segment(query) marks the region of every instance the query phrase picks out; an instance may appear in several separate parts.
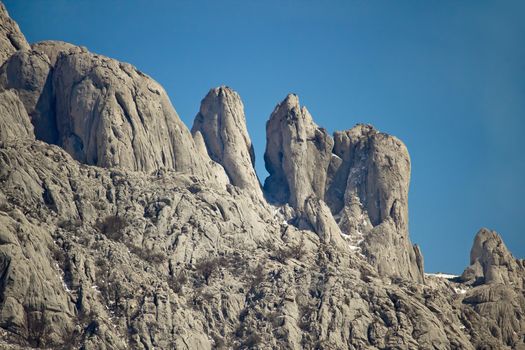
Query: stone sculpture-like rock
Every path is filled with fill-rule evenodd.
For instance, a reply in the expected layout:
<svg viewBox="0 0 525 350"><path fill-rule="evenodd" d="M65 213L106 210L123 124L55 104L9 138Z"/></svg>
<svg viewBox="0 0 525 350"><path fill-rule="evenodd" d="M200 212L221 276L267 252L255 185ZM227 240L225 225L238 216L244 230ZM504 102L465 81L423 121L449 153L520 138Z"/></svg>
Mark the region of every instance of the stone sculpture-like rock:
<svg viewBox="0 0 525 350"><path fill-rule="evenodd" d="M200 110L195 119L191 131L193 135L200 133L205 144L207 152L212 160L222 165L231 183L236 186L251 191L260 198L262 198L262 191L254 168L255 156L252 144L247 130L243 104L238 94L228 87L222 86L210 90L201 103Z"/></svg>
<svg viewBox="0 0 525 350"><path fill-rule="evenodd" d="M53 87L56 98L56 119L60 137L59 144L76 159L83 163L109 167L117 166L128 169L149 172L163 167L200 174L207 173L207 165L196 149L190 134L179 118L162 87L150 78L137 70L133 66L82 50L58 56L53 76Z"/></svg>
<svg viewBox="0 0 525 350"><path fill-rule="evenodd" d="M333 141L326 131L316 125L306 107L301 107L297 95L290 94L281 103L277 105L266 125L267 143L264 157L269 176L265 181L264 188L267 198L272 202L280 204L289 203L293 208L301 209L309 196L314 195L318 198L324 197L327 170L330 163Z"/></svg>
<svg viewBox="0 0 525 350"><path fill-rule="evenodd" d="M462 281L478 284L502 283L508 285L523 286L525 273L525 268L522 261L515 259L507 249L500 236L494 231L483 228L476 234L470 255L470 266L466 268L461 277Z"/></svg>

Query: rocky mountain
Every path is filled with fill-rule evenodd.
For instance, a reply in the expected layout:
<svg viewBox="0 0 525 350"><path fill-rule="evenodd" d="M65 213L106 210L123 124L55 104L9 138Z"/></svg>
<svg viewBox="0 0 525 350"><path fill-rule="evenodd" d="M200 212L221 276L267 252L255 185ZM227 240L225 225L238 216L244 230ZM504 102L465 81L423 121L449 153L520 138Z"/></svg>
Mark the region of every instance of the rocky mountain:
<svg viewBox="0 0 525 350"><path fill-rule="evenodd" d="M254 166L254 151L247 130L243 104L238 93L225 86L210 90L202 102L190 133L178 116L161 86L136 68L67 43L48 41L29 45L2 5L0 9L0 308L0 348L11 349L521 349L525 349L525 262L512 256L497 233L482 228L475 237L468 267L461 276L425 275L422 251L410 241L408 229L408 189L410 178L410 156L401 140L363 124L331 135L318 125L296 95L288 95L275 109L267 123L265 162L269 175L261 187Z"/></svg>

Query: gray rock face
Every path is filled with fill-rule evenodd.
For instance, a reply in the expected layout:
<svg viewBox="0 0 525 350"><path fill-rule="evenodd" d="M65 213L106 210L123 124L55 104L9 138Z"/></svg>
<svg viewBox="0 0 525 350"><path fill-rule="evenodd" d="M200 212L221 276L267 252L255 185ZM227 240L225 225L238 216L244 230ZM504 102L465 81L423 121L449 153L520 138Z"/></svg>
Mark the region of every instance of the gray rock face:
<svg viewBox="0 0 525 350"><path fill-rule="evenodd" d="M478 348L482 347L494 349L506 347L514 349L520 349L525 348L523 334L525 334L525 325L523 316L525 312L525 261L514 258L505 246L500 236L494 231L483 228L476 234L470 256L470 264L459 279L465 285L474 287L467 292L463 301L463 312L472 337L472 342Z"/></svg>
<svg viewBox="0 0 525 350"><path fill-rule="evenodd" d="M470 255L470 265L464 272L461 277L463 281L477 284L482 283L488 284L493 283L502 283L508 285L514 285L523 288L524 282L523 278L525 275L525 268L522 261L515 259L507 249L501 238L495 231L491 231L483 227L476 235Z"/></svg>
<svg viewBox="0 0 525 350"><path fill-rule="evenodd" d="M37 138L49 143L57 143L58 139L53 100L51 79L50 74L52 67L49 59L46 55L36 51L25 50L14 53L5 63L0 69L0 89L16 91L24 105L26 110L30 117L35 129L35 134Z"/></svg>
<svg viewBox="0 0 525 350"><path fill-rule="evenodd" d="M373 226L377 226L389 217L393 219L398 226L406 228L408 224L408 190L410 179L410 160L407 149L401 141L390 135L378 132L370 125L358 125L352 129L334 134L335 143L334 153L341 161L339 166L333 165L336 170L332 178L327 179L330 185L325 197L334 212L338 212L342 206L346 205L357 196L367 213Z"/></svg>
<svg viewBox="0 0 525 350"><path fill-rule="evenodd" d="M291 94L275 108L266 126L267 142L264 158L266 166L270 176L265 180L264 189L266 194L270 201L282 204L289 203L292 207L301 209L305 201L310 195L314 195L318 198L323 198L325 189L326 177L327 170L330 163L333 141L326 131L316 125L307 109L300 106L298 96Z"/></svg>
<svg viewBox="0 0 525 350"><path fill-rule="evenodd" d="M238 94L230 88L222 86L211 90L201 102L200 110L195 119L191 131L193 135L200 133L205 144L207 152L212 160L222 165L231 183L235 186L252 191L262 199L262 191L254 168L255 158L253 147L247 130L243 104Z"/></svg>
<svg viewBox="0 0 525 350"><path fill-rule="evenodd" d="M0 67L16 50L29 49L29 45L26 40L24 36L21 32L17 23L10 18L6 9L4 5L0 2Z"/></svg>
<svg viewBox="0 0 525 350"><path fill-rule="evenodd" d="M407 196L410 166L407 150L399 140L363 125L335 134L335 142L315 124L296 96L290 96L276 108L268 125L267 165L272 171L265 188L281 207L270 206L253 195L255 173L239 98L231 91L215 89L201 108L202 120L192 136L177 117L161 87L132 67L63 43L45 42L12 54L0 73L0 349L17 349L300 349L525 349L525 263L512 256L496 233L483 229L476 236L471 254L471 265L460 278L446 279L432 274L423 280L423 258L418 246L411 246L408 236ZM42 141L45 116L56 117L56 146Z"/></svg>
<svg viewBox="0 0 525 350"><path fill-rule="evenodd" d="M56 117L60 138L59 144L76 159L84 163L108 167L117 166L123 168L148 172L164 167L201 174L207 173L206 164L196 150L190 134L179 118L162 87L150 78L138 71L131 65L118 62L105 57L83 51L59 56L53 76L53 87L56 97Z"/></svg>
<svg viewBox="0 0 525 350"><path fill-rule="evenodd" d="M52 80L52 74L57 57L62 53L68 53L70 50L79 52L80 48L74 46L63 42L53 41L46 41L33 44L30 50L26 49L15 53L10 57L0 69L0 90L14 90L19 96L22 101L34 127L36 137L46 142L55 144L59 143L59 136L56 123L55 106L55 95L53 91Z"/></svg>
<svg viewBox="0 0 525 350"><path fill-rule="evenodd" d="M472 348L464 331L451 287L440 282L433 288L410 282L388 284L363 258L348 250L336 249L341 235L326 205L320 199L308 198L305 206L316 229L325 233L322 240L314 233L283 224L270 208L255 203L249 194L232 186L227 190L210 187L194 177L170 171L153 175L87 166L78 163L60 148L37 141L7 143L0 148L0 196L6 204L0 207L0 243L2 293L10 298L0 301L0 326L6 334L0 340L16 348L24 346L121 349L174 348L190 349L233 348L361 348L384 348L395 344L408 348Z"/></svg>
<svg viewBox="0 0 525 350"><path fill-rule="evenodd" d="M311 196L325 201L338 221L341 232L350 241L351 249L361 249L373 265L385 276L396 276L422 282L424 278L422 253L413 247L408 236L408 192L410 177L410 158L404 144L395 137L379 132L369 125L359 125L347 131L335 132L333 141L326 131L316 126L306 108L301 108L296 95L289 95L273 112L267 125L267 147L265 155L266 167L270 174L265 183L266 197L279 203L289 203L296 211L298 217L305 216L311 223L313 205L308 206L308 212L304 211L304 202Z"/></svg>
<svg viewBox="0 0 525 350"><path fill-rule="evenodd" d="M117 167L148 172L164 167L212 178L221 178L222 169L216 167L206 154L199 153L187 128L180 120L163 89L157 83L128 64L118 62L102 56L92 54L83 49L66 43L48 41L35 44L31 50L20 51L11 56L0 70L0 90L13 90L17 92L30 116L38 139L61 146L80 162L107 167Z"/></svg>
<svg viewBox="0 0 525 350"><path fill-rule="evenodd" d="M54 67L58 58L61 53L66 53L70 51L76 52L80 51L80 48L76 46L69 43L64 42L60 41L50 40L48 41L42 41L35 43L31 45L31 50L47 56L51 67Z"/></svg>
<svg viewBox="0 0 525 350"><path fill-rule="evenodd" d="M352 129L334 134L334 152L327 181L326 201L334 213L339 214L341 226L346 234L354 236L356 232L363 237L362 244L364 253L383 275L397 276L422 282L424 278L423 271L423 259L420 251L415 249L410 242L408 234L408 194L410 178L410 160L408 152L403 143L395 137L379 132L369 125L357 125Z"/></svg>
<svg viewBox="0 0 525 350"><path fill-rule="evenodd" d="M2 91L0 94L0 141L11 141L19 139L34 139L33 127L24 106L16 94L11 91Z"/></svg>

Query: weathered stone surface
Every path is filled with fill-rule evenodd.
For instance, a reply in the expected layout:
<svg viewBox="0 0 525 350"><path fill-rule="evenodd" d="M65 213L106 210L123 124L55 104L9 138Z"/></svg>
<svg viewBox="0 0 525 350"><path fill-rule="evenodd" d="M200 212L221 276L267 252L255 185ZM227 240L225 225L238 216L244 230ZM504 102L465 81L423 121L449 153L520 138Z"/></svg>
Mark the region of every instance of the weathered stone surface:
<svg viewBox="0 0 525 350"><path fill-rule="evenodd" d="M494 231L482 228L475 237L470 256L470 265L458 279L465 285L473 287L466 292L462 304L465 323L469 330L474 345L478 348L482 347L493 349L506 347L514 349L525 349L525 342L523 336L525 332L525 322L523 322L525 311L525 295L524 291L525 267L523 260L515 259L507 249L500 236Z"/></svg>
<svg viewBox="0 0 525 350"><path fill-rule="evenodd" d="M154 81L128 64L118 62L105 57L89 53L85 49L61 42L46 41L34 44L31 50L20 51L11 56L0 70L0 89L16 90L30 115L37 139L60 145L76 159L84 163L108 167L117 167L148 172L166 167L215 179L221 178L222 170L216 167L206 154L198 152L187 128L180 120L163 89Z"/></svg>
<svg viewBox="0 0 525 350"><path fill-rule="evenodd" d="M332 245L340 249L345 249L346 244L345 244L342 233L331 213L327 205L321 200L313 196L307 198L304 205L304 211L307 222L310 226L309 228L320 236L320 240L325 243Z"/></svg>
<svg viewBox="0 0 525 350"><path fill-rule="evenodd" d="M15 209L7 213L0 211L0 271L2 290L2 305L0 311L0 327L1 327L22 337L35 347L46 346L50 343L62 342L73 330L74 305L68 295L59 276L62 271L56 267L52 249L54 245L49 234L49 227L42 227L41 223L31 224L20 210Z"/></svg>
<svg viewBox="0 0 525 350"><path fill-rule="evenodd" d="M56 119L60 137L59 144L76 159L84 163L108 167L117 166L123 168L148 172L164 167L197 174L207 174L207 163L196 150L191 135L179 118L162 87L150 78L128 64L118 62L105 57L82 51L59 56L53 76L53 87L56 97Z"/></svg>
<svg viewBox="0 0 525 350"><path fill-rule="evenodd" d="M49 40L45 40L47 41L42 41L31 44L31 50L46 55L52 68L55 64L60 54L70 52L68 51L78 52L82 49L72 44L61 41Z"/></svg>
<svg viewBox="0 0 525 350"><path fill-rule="evenodd" d="M491 231L483 227L476 235L474 241L470 255L470 265L464 272L461 277L463 281L478 284L483 283L487 284L492 283L500 283L517 286L522 289L524 285L525 268L522 262L514 258L507 249L501 238L495 231Z"/></svg>
<svg viewBox="0 0 525 350"><path fill-rule="evenodd" d="M377 131L371 125L358 125L351 130L334 133L334 154L341 159L341 164L333 176L328 180L329 186L325 197L327 202L336 213L347 203L355 197L359 198L367 213L373 226L378 225L390 216L399 225L404 227L408 226L408 190L410 178L410 160L407 149L401 141L394 137Z"/></svg>
<svg viewBox="0 0 525 350"><path fill-rule="evenodd" d="M262 191L254 168L255 158L253 147L247 130L243 104L238 94L228 87L222 86L210 90L201 103L200 110L195 119L191 130L193 135L200 133L205 144L207 152L212 160L222 165L231 183L241 188L249 190L262 199Z"/></svg>
<svg viewBox="0 0 525 350"><path fill-rule="evenodd" d="M369 125L360 124L349 130L335 133L333 153L327 179L327 190L324 198L334 213L341 218L339 222L343 232L351 237L359 237L364 254L373 265L377 266L380 273L386 276L396 276L422 282L424 278L423 271L423 260L421 252L412 247L408 234L408 193L410 177L410 160L408 152L403 143L395 137L379 132Z"/></svg>
<svg viewBox="0 0 525 350"><path fill-rule="evenodd" d="M10 18L8 13L3 3L0 3L0 66L15 52L18 50L29 49L29 45L26 40L24 36L21 32L17 23Z"/></svg>
<svg viewBox="0 0 525 350"><path fill-rule="evenodd" d="M0 91L0 141L4 141L22 139L34 139L33 127L24 106L14 91Z"/></svg>
<svg viewBox="0 0 525 350"><path fill-rule="evenodd" d="M57 41L44 41L32 45L30 50L24 50L14 53L5 63L0 69L0 90L15 90L24 104L26 110L30 117L35 130L35 134L37 138L46 142L56 144L60 141L56 123L55 106L55 96L52 85L52 77L53 69L59 54L71 51L80 52L80 48L73 45Z"/></svg>
<svg viewBox="0 0 525 350"><path fill-rule="evenodd" d="M408 240L407 194L410 168L408 153L399 140L363 125L335 134L335 144L299 104L296 96L289 96L272 115L267 163L272 168L269 192L284 206L269 206L233 180L235 172L253 161L250 156L231 148L226 139L249 149L242 122L227 128L203 125L191 135L175 117L165 93L151 80L129 66L63 43L34 44L32 51L19 51L8 66L18 73L2 75L4 87L0 93L0 349L50 348L81 349L486 349L524 349L525 340L524 262L512 257L497 234L484 229L477 234L471 254L471 265L460 279L431 275L422 281L423 261L421 251ZM56 108L58 144L68 149L33 139L30 121L39 108L50 75ZM207 138L221 142L236 159L230 163L211 161ZM71 149L73 130L87 148ZM165 146L173 152L172 164L161 156ZM103 148L117 144L119 152L105 154ZM122 166L112 169L84 164ZM143 160L144 155L156 153L152 160ZM220 121L236 120L233 113ZM177 158L178 152L188 152L184 159ZM211 103L220 113L222 104ZM100 151L103 158L91 158ZM228 163L229 178L223 168ZM87 146L97 144L96 152ZM275 186L285 184L283 192ZM167 144L160 143L167 134Z"/></svg>
<svg viewBox="0 0 525 350"><path fill-rule="evenodd" d="M298 96L290 94L281 103L277 105L266 125L267 143L264 157L269 176L265 181L264 188L266 196L269 200L280 204L289 203L292 207L301 209L305 201L310 195L314 195L318 198L324 197L327 170L330 163L333 141L326 131L316 125L306 107L300 107Z"/></svg>
<svg viewBox="0 0 525 350"><path fill-rule="evenodd" d="M394 137L377 131L370 125L358 125L352 129L334 134L335 142L321 129L316 126L305 108L301 109L296 95L289 95L286 100L277 106L267 125L267 147L265 155L266 165L270 174L265 183L265 192L268 198L279 203L288 203L295 208L299 222L304 215L309 223L316 214L323 217L324 213L313 214L311 202L306 213L303 205L310 196L325 200L338 222L344 236L350 243L351 249L362 251L382 275L406 278L421 282L424 278L422 253L414 250L408 236L408 190L410 178L410 158L404 144Z"/></svg>
<svg viewBox="0 0 525 350"><path fill-rule="evenodd" d="M6 220L0 238L0 248L9 264L15 284L7 284L4 295L17 296L16 301L1 301L0 311L6 336L1 339L11 344L37 344L36 334L23 322L32 312L23 306L39 301L37 310L45 310L42 327L47 330L38 337L38 346L103 347L111 349L136 348L157 348L210 349L219 345L228 348L363 348L400 347L473 348L462 330L460 308L455 306L453 287L436 280L436 288L408 282L387 284L364 259L350 250L334 249L341 236L326 204L314 197L307 199L306 212L312 212L312 225L326 233L321 241L315 234L285 224L268 208L254 202L250 195L231 186L228 190L214 189L193 177L170 171L151 175L81 165L59 148L38 141L7 143L0 150L0 192L9 204L1 208L0 217ZM35 269L49 284L32 290L31 298L19 299L26 292L18 286L28 279L24 270L28 260L40 264ZM23 244L35 246L33 250L23 249L27 258L11 250ZM13 220L29 225L20 232ZM61 292L51 299L49 288Z"/></svg>
<svg viewBox="0 0 525 350"><path fill-rule="evenodd" d="M16 91L29 115L34 126L36 137L49 143L57 143L58 136L55 118L50 72L52 69L49 58L46 55L36 51L24 50L15 53L8 59L0 69L0 90L12 90Z"/></svg>

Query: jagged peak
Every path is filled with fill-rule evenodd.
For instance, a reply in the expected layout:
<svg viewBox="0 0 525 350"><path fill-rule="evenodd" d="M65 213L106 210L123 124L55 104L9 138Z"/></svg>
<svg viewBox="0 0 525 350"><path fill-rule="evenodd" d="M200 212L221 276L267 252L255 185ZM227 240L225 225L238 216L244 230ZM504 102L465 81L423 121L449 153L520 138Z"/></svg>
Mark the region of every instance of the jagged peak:
<svg viewBox="0 0 525 350"><path fill-rule="evenodd" d="M254 166L255 160L255 155L250 137L247 129L243 103L238 93L227 86L220 86L211 89L201 102L199 112L196 116L191 130L194 135L201 134L207 152L211 159L223 167L231 183L238 187L249 190L259 198L263 199L260 183L257 177Z"/></svg>
<svg viewBox="0 0 525 350"><path fill-rule="evenodd" d="M525 266L518 259L514 258L505 245L500 235L495 231L485 228L481 228L475 236L472 248L470 254L470 265L466 268L461 277L462 281L473 284L490 283L502 283L507 284L522 285L525 274Z"/></svg>
<svg viewBox="0 0 525 350"><path fill-rule="evenodd" d="M507 249L500 235L495 231L489 229L485 227L482 227L475 236L473 244L470 255L470 263L473 264L479 259L484 257L482 256L488 251L496 251L504 255L510 254Z"/></svg>

